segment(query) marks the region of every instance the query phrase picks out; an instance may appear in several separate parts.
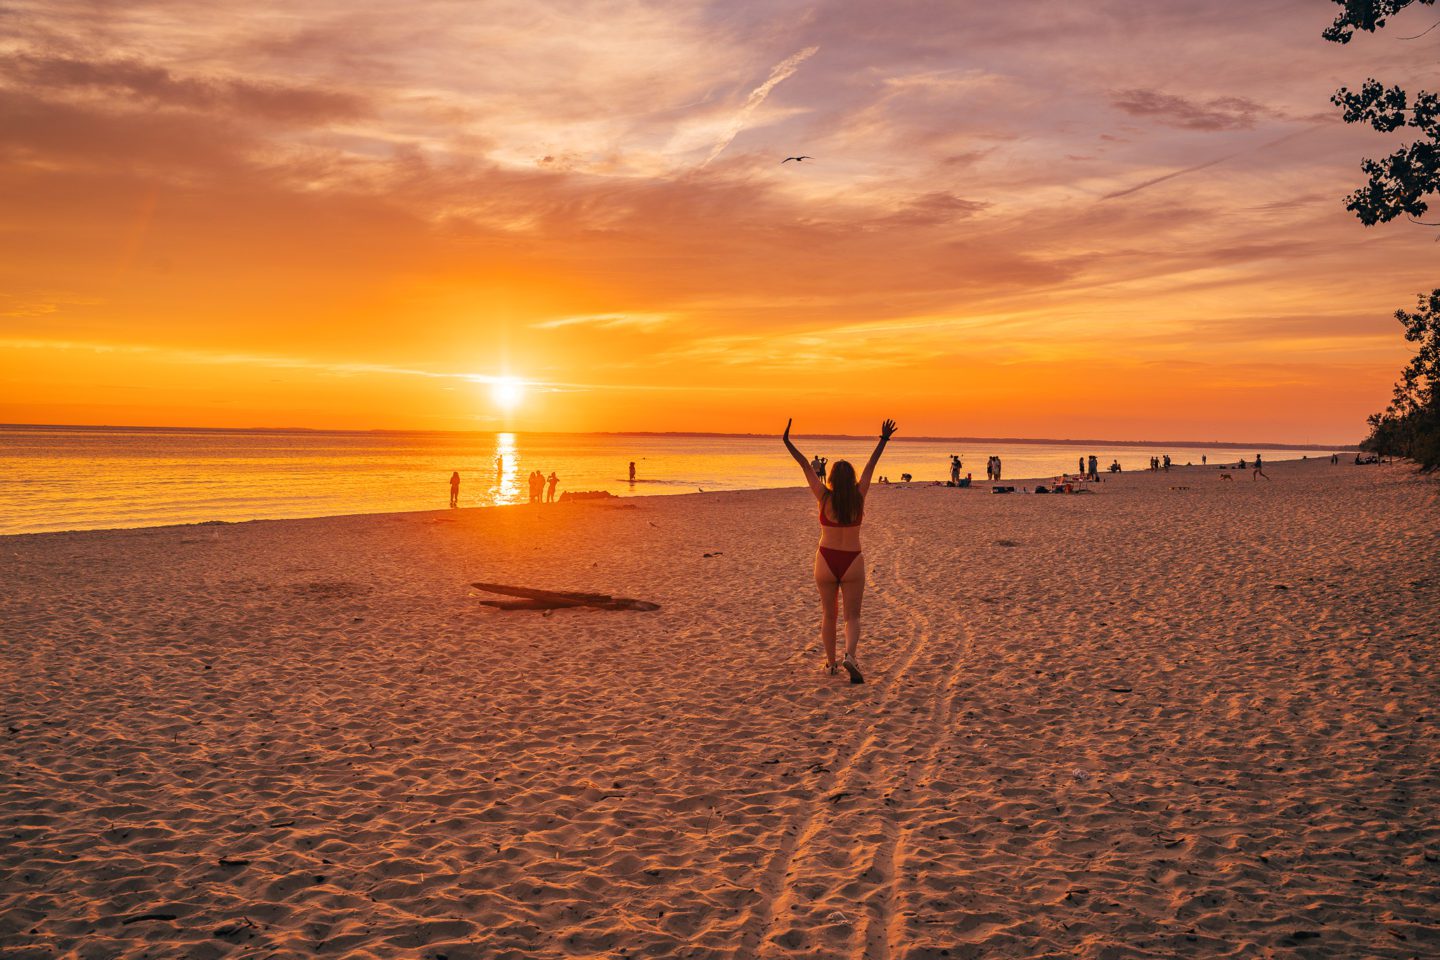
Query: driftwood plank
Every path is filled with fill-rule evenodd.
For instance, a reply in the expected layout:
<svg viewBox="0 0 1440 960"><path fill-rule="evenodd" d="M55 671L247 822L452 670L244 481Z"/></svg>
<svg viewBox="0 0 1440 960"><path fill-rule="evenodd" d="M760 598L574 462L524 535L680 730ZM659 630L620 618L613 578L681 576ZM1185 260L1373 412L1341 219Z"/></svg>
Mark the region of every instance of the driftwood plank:
<svg viewBox="0 0 1440 960"><path fill-rule="evenodd" d="M546 610L581 607L620 611L654 611L660 609L660 605L653 602L593 593L542 590L518 586L484 582L474 582L470 586L486 592L517 598L513 600L480 600L481 604L504 610Z"/></svg>

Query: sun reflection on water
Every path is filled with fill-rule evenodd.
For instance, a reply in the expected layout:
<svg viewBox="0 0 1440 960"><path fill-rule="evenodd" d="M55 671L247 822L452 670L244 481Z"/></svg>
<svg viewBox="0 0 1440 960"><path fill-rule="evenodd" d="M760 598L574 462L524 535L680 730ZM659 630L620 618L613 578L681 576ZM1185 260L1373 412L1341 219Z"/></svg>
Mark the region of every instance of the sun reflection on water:
<svg viewBox="0 0 1440 960"><path fill-rule="evenodd" d="M520 498L516 478L518 470L515 433L496 433L495 458L496 466L495 480L492 490L493 501L498 504L519 502Z"/></svg>

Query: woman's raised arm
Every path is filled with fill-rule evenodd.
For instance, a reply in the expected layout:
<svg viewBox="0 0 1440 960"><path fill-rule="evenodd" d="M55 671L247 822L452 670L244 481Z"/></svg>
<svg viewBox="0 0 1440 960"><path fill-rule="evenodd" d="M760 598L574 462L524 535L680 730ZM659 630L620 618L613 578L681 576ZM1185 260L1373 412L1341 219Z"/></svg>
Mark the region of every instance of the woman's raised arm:
<svg viewBox="0 0 1440 960"><path fill-rule="evenodd" d="M790 427L793 422L793 417L787 423L782 439L786 447L792 456L800 465L812 493L818 499L823 498L825 487L816 475L811 465L789 438Z"/></svg>
<svg viewBox="0 0 1440 960"><path fill-rule="evenodd" d="M896 430L896 425L893 420L887 419L882 423L881 434L878 442L863 471L858 484L859 491L862 497L867 493L873 472L889 440Z"/></svg>

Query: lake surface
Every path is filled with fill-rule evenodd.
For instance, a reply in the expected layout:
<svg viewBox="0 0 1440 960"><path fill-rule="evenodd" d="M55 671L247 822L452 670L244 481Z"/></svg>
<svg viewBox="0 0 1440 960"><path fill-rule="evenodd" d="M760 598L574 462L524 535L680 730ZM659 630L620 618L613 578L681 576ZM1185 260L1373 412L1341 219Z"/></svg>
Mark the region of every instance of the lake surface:
<svg viewBox="0 0 1440 960"><path fill-rule="evenodd" d="M0 534L439 509L447 507L451 471L461 472L460 505L469 508L527 501L526 477L535 469L559 474L559 492L602 490L624 497L801 485L801 474L777 438L666 435L172 430L71 427L0 427ZM1170 454L1175 464L1231 462L1261 452L1268 459L1298 459L1303 452L1262 447L1212 448L1001 442L895 440L876 471L896 481L907 471L918 481L948 478L950 453L962 455L965 471L984 481L986 457L1000 455L1006 478L1045 478L1076 468L1079 455L1096 454L1103 468L1116 458L1126 470L1143 469L1152 455ZM873 447L873 438L795 438L806 455L851 460L859 471ZM627 466L633 460L641 483L627 483Z"/></svg>

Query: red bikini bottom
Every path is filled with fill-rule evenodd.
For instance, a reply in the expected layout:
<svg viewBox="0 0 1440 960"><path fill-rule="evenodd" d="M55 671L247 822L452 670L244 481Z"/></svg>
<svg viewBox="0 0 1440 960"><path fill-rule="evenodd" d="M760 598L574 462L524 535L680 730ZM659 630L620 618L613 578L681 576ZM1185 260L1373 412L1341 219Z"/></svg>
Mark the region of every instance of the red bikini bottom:
<svg viewBox="0 0 1440 960"><path fill-rule="evenodd" d="M846 571L855 559L860 555L860 551L854 551L831 548L821 546L817 549L833 573L837 581L842 579Z"/></svg>

